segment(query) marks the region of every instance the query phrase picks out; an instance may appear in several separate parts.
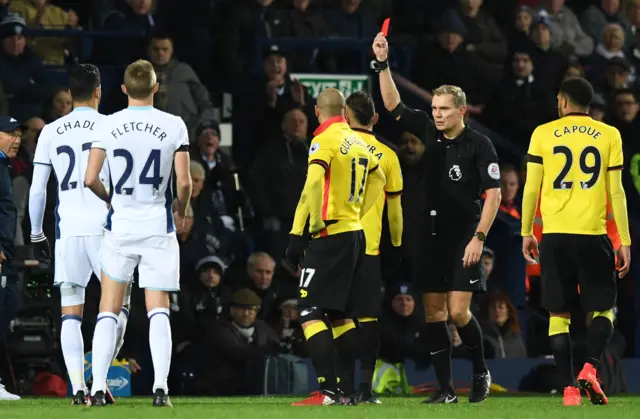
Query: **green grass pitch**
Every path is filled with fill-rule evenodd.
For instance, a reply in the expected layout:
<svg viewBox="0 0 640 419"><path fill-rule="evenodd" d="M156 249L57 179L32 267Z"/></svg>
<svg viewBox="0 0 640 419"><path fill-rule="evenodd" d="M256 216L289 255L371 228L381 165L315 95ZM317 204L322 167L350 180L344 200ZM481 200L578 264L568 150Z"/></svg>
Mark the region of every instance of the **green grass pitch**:
<svg viewBox="0 0 640 419"><path fill-rule="evenodd" d="M464 396L460 397L460 404L430 406L421 404L421 398L411 397L382 398L383 405L336 406L322 407L291 407L289 403L300 399L287 397L225 398L172 398L173 409L151 408L151 398L119 398L116 405L101 408L77 407L70 406L70 399L29 398L14 402L0 402L0 417L10 419L94 419L146 419L177 418L200 419L223 419L230 418L253 419L267 418L282 419L340 419L344 418L363 419L386 419L391 418L414 419L493 419L506 418L510 419L599 418L640 418L640 396L611 397L609 406L592 406L585 397L581 407L563 407L561 396L540 395L523 397L511 396L492 396L482 404L470 405Z"/></svg>

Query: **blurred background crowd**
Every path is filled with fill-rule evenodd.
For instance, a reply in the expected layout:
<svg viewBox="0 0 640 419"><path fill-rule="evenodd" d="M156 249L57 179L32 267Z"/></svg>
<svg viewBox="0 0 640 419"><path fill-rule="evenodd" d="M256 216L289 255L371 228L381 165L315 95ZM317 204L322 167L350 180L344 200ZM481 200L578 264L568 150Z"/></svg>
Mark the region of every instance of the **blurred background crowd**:
<svg viewBox="0 0 640 419"><path fill-rule="evenodd" d="M526 173L522 162L533 128L557 117L556 90L564 76L581 75L592 81L597 93L590 116L616 126L622 134L625 157L624 179L634 239L640 229L640 146L639 87L640 79L640 0L36 0L0 0L0 112L28 123L20 155L13 163L14 197L19 216L16 245L29 244L28 193L35 147L41 127L72 111L72 100L65 85L69 66L88 61L101 68L103 99L99 111L110 114L126 106L126 98L119 90L125 65L144 57L154 64L160 87L153 106L183 118L191 134L193 191L188 233L181 234L181 293L172 295L173 353L173 387L192 394L240 394L250 392L245 367L269 355L286 353L304 357L306 350L296 308L297 274L281 264L295 208L305 181L309 141L317 124L313 109L318 88L295 75L363 75L371 77L364 87L373 93L382 118L376 130L398 145L404 180L404 246L409 250L401 271L384 269L385 295L380 358L394 364L409 358L426 365L429 361L422 335L422 303L411 287L412 244L421 239L417 226L424 217L424 182L416 164L425 149L418 137L400 130L380 104L376 75L370 71L371 43L385 17L391 17L391 66L403 98L411 106L429 110L430 91L441 84L457 84L468 94L468 123L491 137L502 161L502 204L481 261L489 278L489 293L474 298L474 309L484 328L488 358L542 357L551 353L547 341L548 316L539 306L539 271L526 266L520 251L520 196ZM608 353L617 357L638 356L640 271L633 265L630 277L620 281L616 336ZM136 382L146 389L151 370L143 292L134 287L129 328L121 356L129 359ZM89 349L100 284L93 282L88 291L83 328ZM50 184L44 232L54 238L55 179ZM573 322L577 343L585 339L580 320ZM29 302L29 272L24 278L25 311ZM350 84L337 84L348 95ZM466 356L457 339L459 357ZM380 251L384 265L385 237ZM615 243L615 224L609 230Z"/></svg>

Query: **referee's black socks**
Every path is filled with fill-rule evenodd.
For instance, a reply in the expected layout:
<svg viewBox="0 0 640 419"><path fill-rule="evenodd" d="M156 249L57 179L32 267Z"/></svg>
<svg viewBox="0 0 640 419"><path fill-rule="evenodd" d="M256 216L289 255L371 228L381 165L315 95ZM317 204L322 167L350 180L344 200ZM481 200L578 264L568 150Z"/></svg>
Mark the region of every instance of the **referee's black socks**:
<svg viewBox="0 0 640 419"><path fill-rule="evenodd" d="M332 333L329 330L324 322L317 322L305 328L304 332L307 342L310 357L317 376L321 389L337 393L337 378L335 373L334 360L334 345Z"/></svg>
<svg viewBox="0 0 640 419"><path fill-rule="evenodd" d="M372 392L372 384L376 361L378 356L380 341L378 323L377 318L358 318L358 328L360 353L359 355L361 363L360 372L360 383L359 390L366 394Z"/></svg>
<svg viewBox="0 0 640 419"><path fill-rule="evenodd" d="M613 314L612 310L607 310L603 312L594 312L592 320L588 330L586 349L586 361L596 367L606 348L609 343L613 333Z"/></svg>
<svg viewBox="0 0 640 419"><path fill-rule="evenodd" d="M451 362L452 342L450 332L446 322L430 322L426 324L427 336L426 335L427 346L429 349L431 358L439 384L442 389L453 389Z"/></svg>
<svg viewBox="0 0 640 419"><path fill-rule="evenodd" d="M468 352L473 365L473 370L474 374L480 374L488 371L484 356L484 351L482 331L480 326L475 317L471 315L470 321L465 325L461 327L456 327L461 340Z"/></svg>
<svg viewBox="0 0 640 419"><path fill-rule="evenodd" d="M576 386L576 378L573 363L572 343L569 332L571 319L555 316L550 316L549 333L550 344L558 372L563 388L569 386Z"/></svg>
<svg viewBox="0 0 640 419"><path fill-rule="evenodd" d="M352 321L348 323L332 327L333 336L337 350L338 360L338 370L337 374L338 378L338 388L347 396L351 396L354 391L354 379L355 361L357 356L358 342L358 335L355 330L356 326Z"/></svg>

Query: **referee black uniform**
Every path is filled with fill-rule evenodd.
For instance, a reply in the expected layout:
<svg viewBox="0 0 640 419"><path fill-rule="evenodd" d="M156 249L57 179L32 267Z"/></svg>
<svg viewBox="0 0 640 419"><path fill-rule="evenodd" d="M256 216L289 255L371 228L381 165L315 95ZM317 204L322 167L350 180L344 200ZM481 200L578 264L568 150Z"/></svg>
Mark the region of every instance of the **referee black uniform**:
<svg viewBox="0 0 640 419"><path fill-rule="evenodd" d="M412 251L412 278L415 286L423 293L442 293L452 291L486 291L486 282L481 271L481 263L464 268L462 264L465 249L475 232L480 219L482 194L485 190L500 187L500 174L497 155L494 146L486 136L467 126L456 139L445 139L426 112L409 108L401 102L396 109L391 112L394 118L398 118L403 129L414 134L426 144L421 163L424 169L426 201L424 241Z"/></svg>

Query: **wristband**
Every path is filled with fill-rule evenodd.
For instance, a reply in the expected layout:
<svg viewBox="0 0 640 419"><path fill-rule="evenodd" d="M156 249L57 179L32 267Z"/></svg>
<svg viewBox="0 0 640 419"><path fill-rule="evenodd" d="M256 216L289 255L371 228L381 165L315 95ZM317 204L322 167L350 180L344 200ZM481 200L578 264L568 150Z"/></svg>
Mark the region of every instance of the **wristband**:
<svg viewBox="0 0 640 419"><path fill-rule="evenodd" d="M371 61L370 66L370 67L374 72L379 73L389 68L388 60L383 61L379 61L375 59Z"/></svg>

